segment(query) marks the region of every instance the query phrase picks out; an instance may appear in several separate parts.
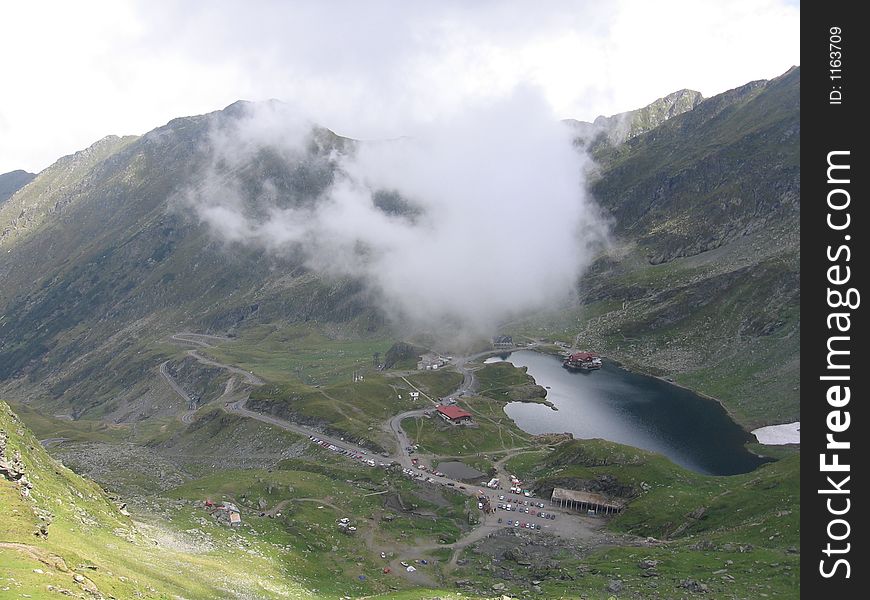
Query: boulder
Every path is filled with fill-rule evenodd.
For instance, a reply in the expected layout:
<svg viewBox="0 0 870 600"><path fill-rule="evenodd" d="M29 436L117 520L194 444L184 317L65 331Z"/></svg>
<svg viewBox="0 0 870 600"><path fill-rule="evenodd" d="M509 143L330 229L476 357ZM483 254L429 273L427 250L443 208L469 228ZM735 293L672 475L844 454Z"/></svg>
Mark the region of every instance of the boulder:
<svg viewBox="0 0 870 600"><path fill-rule="evenodd" d="M690 518L694 519L699 520L704 518L707 512L707 508L702 506L694 510L687 515Z"/></svg>
<svg viewBox="0 0 870 600"><path fill-rule="evenodd" d="M696 593L707 593L709 590L708 586L696 580L692 579L686 579L680 583L680 587L684 588L691 592Z"/></svg>

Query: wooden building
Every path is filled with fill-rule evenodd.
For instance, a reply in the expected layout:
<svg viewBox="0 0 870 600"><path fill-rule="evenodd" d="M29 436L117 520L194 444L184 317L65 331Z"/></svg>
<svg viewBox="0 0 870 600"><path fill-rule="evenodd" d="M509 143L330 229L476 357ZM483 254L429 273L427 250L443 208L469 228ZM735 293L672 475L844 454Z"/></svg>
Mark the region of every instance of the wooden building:
<svg viewBox="0 0 870 600"><path fill-rule="evenodd" d="M585 491L571 490L560 488L554 488L551 497L551 504L585 513L592 510L599 514L617 514L622 511L625 507L623 503L600 494Z"/></svg>

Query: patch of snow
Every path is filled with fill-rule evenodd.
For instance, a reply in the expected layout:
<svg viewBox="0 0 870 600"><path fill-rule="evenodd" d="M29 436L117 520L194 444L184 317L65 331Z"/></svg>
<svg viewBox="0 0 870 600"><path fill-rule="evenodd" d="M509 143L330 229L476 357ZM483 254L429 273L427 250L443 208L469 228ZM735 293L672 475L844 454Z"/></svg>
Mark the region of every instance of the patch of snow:
<svg viewBox="0 0 870 600"><path fill-rule="evenodd" d="M764 427L752 431L760 443L768 445L775 445L796 444L800 444L800 421L791 423Z"/></svg>

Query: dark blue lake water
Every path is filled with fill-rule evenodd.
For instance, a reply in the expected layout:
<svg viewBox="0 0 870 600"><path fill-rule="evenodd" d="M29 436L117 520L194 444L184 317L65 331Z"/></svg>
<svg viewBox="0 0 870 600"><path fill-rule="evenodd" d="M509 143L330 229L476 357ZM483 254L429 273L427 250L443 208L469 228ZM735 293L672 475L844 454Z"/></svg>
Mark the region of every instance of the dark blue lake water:
<svg viewBox="0 0 870 600"><path fill-rule="evenodd" d="M694 471L707 474L726 475L748 472L767 461L747 451L744 444L755 439L731 419L719 403L656 378L629 372L607 361L601 370L590 372L574 372L564 369L558 357L531 351L515 351L506 360L516 366L526 367L539 385L549 387L547 397L559 410L555 411L543 405L517 402L506 405L505 411L524 430L530 433L570 432L577 438L600 438L661 453L676 463Z"/></svg>

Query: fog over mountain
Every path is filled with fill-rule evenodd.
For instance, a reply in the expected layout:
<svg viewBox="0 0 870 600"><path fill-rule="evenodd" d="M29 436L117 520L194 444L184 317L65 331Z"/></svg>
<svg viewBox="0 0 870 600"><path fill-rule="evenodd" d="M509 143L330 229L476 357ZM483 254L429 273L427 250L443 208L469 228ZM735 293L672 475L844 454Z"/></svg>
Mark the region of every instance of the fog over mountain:
<svg viewBox="0 0 870 600"><path fill-rule="evenodd" d="M195 184L182 192L182 205L191 206L217 237L231 243L261 247L273 253L303 252L308 267L333 276L359 278L398 319L429 328L448 321L474 333L489 334L506 318L556 305L570 298L583 271L607 237L607 228L585 187L584 171L588 158L571 143L571 131L556 118L536 89L523 88L505 99L465 110L416 129L411 136L387 141L352 143L306 156L318 132L290 106L276 102L241 105L242 117L216 126L210 134L211 161ZM280 176L268 176L253 189L248 183L248 168L267 157L285 165L308 164L325 179L312 198L297 197Z"/></svg>

